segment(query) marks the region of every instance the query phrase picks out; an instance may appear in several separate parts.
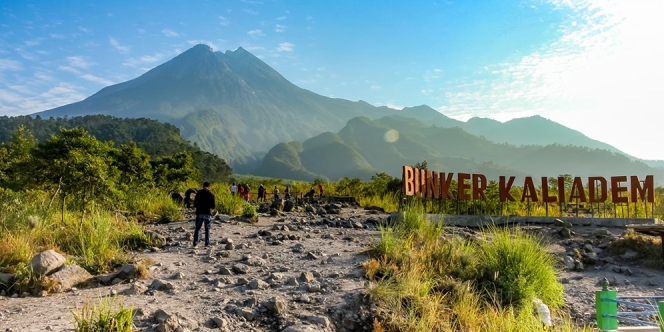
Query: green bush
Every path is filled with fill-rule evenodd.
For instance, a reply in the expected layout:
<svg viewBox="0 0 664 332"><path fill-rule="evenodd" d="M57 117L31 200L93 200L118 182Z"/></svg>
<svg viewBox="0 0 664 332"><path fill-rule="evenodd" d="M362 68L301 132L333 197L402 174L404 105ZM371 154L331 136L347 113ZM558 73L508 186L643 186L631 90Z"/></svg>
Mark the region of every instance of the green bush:
<svg viewBox="0 0 664 332"><path fill-rule="evenodd" d="M179 205L174 201L170 199L164 201L160 208L160 222L165 223L173 222L178 221L182 219L182 212Z"/></svg>
<svg viewBox="0 0 664 332"><path fill-rule="evenodd" d="M479 270L483 274L477 278L481 280L486 295L503 305L507 305L522 309L530 308L532 301L536 296L553 309L559 308L564 304L563 287L557 280L555 274L556 260L554 256L547 253L541 239L537 236L526 233L518 228L512 229L492 227L486 231L489 240L480 242L477 253Z"/></svg>
<svg viewBox="0 0 664 332"><path fill-rule="evenodd" d="M223 214L232 215L237 215L241 213L243 208L246 203L243 198L238 195L231 195L228 188L225 184L219 184L212 187L211 191L215 195L216 201L216 209L219 213Z"/></svg>
<svg viewBox="0 0 664 332"><path fill-rule="evenodd" d="M131 332L133 329L133 308L124 308L123 304L116 297L108 298L102 296L97 304L90 304L89 300L84 303L82 308L77 308L72 314L74 318L74 332Z"/></svg>

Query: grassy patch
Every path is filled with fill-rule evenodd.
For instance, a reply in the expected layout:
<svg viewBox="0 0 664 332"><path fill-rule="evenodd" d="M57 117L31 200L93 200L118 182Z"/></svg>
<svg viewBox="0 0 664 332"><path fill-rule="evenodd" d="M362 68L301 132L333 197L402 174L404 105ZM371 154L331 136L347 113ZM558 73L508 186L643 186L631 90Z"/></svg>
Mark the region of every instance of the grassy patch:
<svg viewBox="0 0 664 332"><path fill-rule="evenodd" d="M82 307L72 311L73 319L74 331L79 332L128 332L132 331L134 327L133 322L133 308L125 308L120 300L116 297L101 297L97 303L91 303L87 299Z"/></svg>
<svg viewBox="0 0 664 332"><path fill-rule="evenodd" d="M243 198L238 195L231 195L227 185L225 184L218 184L212 186L211 191L215 196L216 202L216 209L219 213L229 215L237 215L241 214L246 203Z"/></svg>
<svg viewBox="0 0 664 332"><path fill-rule="evenodd" d="M421 206L410 206L401 212L399 220L381 230L381 239L374 244L370 251L371 259L364 263L366 277L373 281L370 294L378 306L378 318L374 323L374 329L380 331L547 331L534 313L533 299L541 298L554 312L563 305L563 288L555 279L555 259L546 253L544 243L538 238L516 229L493 228L486 230L486 241L470 241L459 238L443 238L443 223L439 221L431 222L423 215ZM576 327L567 319L561 319L559 314L554 331L581 331L585 329Z"/></svg>
<svg viewBox="0 0 664 332"><path fill-rule="evenodd" d="M359 202L358 203L362 206L376 206L381 207L387 212L393 212L398 211L399 207L400 193L390 193L392 194L363 196L359 198Z"/></svg>

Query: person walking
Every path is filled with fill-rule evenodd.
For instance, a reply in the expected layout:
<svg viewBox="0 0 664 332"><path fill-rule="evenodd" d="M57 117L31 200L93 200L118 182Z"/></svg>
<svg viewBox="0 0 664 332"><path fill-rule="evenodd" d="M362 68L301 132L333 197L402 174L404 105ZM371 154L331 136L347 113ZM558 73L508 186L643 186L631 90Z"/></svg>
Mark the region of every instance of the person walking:
<svg viewBox="0 0 664 332"><path fill-rule="evenodd" d="M205 224L205 246L208 247L210 243L210 225L212 218L213 212L216 206L215 196L210 190L210 182L203 182L203 189L198 191L194 200L194 206L196 210L196 226L194 234L193 245L195 248L199 241L199 232L201 227Z"/></svg>
<svg viewBox="0 0 664 332"><path fill-rule="evenodd" d="M236 193L238 188L237 187L235 183L231 183L233 184L230 187L230 191L232 196L234 196Z"/></svg>
<svg viewBox="0 0 664 332"><path fill-rule="evenodd" d="M320 195L321 199L323 197L324 189L324 188L322 184L319 184L318 187L319 187Z"/></svg>

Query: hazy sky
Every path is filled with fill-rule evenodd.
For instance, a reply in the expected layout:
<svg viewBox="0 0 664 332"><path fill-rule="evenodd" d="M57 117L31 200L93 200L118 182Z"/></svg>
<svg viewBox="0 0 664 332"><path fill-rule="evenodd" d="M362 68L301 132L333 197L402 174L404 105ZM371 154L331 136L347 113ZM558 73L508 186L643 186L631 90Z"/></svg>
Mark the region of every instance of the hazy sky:
<svg viewBox="0 0 664 332"><path fill-rule="evenodd" d="M664 107L664 60L664 0L576 1L572 0L530 1L525 0L465 1L270 1L62 1L3 1L0 5L0 114L11 115L34 113L83 99L108 85L132 79L200 42L220 51L234 50L240 45L259 57L295 84L320 94L398 108L426 104L452 117L464 120L475 115L502 120L538 114L578 130L640 158L664 159L664 149L659 148Z"/></svg>

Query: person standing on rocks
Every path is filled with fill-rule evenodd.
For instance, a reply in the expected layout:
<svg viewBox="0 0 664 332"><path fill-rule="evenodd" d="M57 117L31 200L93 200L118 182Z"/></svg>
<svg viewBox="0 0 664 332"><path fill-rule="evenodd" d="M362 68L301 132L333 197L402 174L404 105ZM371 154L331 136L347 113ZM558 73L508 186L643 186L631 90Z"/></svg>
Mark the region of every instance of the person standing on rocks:
<svg viewBox="0 0 664 332"><path fill-rule="evenodd" d="M323 197L324 189L324 188L322 184L319 184L318 187L319 187L320 195L321 199Z"/></svg>
<svg viewBox="0 0 664 332"><path fill-rule="evenodd" d="M285 199L288 200L291 198L291 191L289 186L287 185L284 192L285 196Z"/></svg>
<svg viewBox="0 0 664 332"><path fill-rule="evenodd" d="M260 202L261 202L261 199L264 203L266 200L266 190L263 185L264 184L261 184L258 189L258 196L257 201Z"/></svg>
<svg viewBox="0 0 664 332"><path fill-rule="evenodd" d="M273 192L274 196L274 200L280 199L279 198L279 190L277 186L275 184Z"/></svg>
<svg viewBox="0 0 664 332"><path fill-rule="evenodd" d="M210 190L210 182L204 182L203 189L198 191L194 201L194 206L196 210L196 226L194 234L193 245L195 248L199 240L199 232L202 225L205 224L205 247L209 246L210 242L210 228L213 212L216 206L215 196Z"/></svg>

